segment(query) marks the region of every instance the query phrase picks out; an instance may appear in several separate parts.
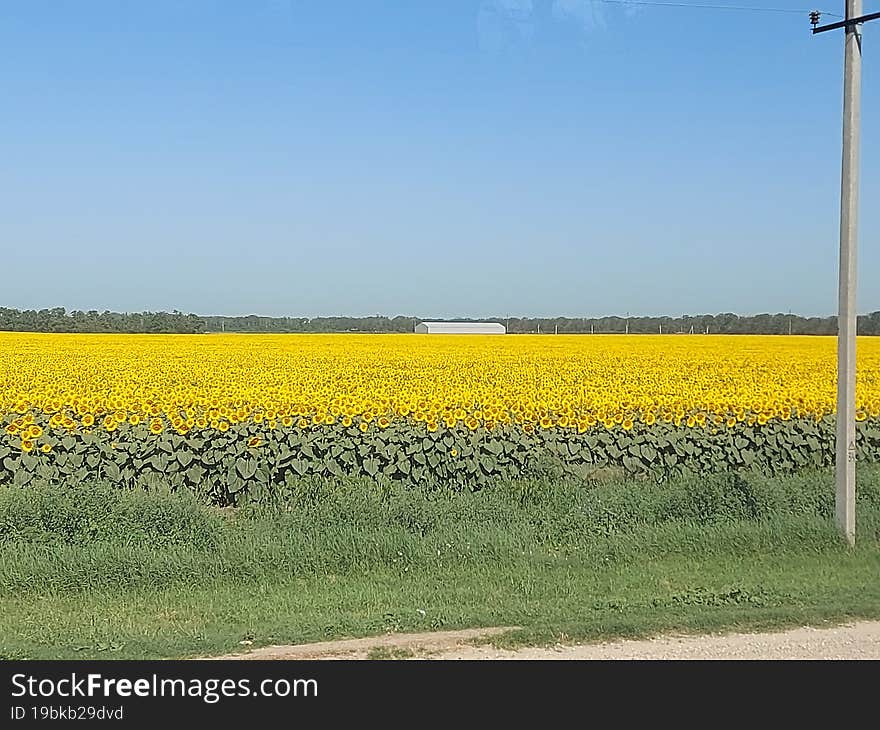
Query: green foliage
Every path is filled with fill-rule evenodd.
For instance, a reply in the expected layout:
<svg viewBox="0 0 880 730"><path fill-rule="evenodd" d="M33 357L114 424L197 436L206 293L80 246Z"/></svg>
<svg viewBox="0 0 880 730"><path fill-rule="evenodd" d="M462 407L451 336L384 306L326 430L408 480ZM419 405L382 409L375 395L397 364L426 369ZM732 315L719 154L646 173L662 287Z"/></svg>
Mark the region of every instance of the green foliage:
<svg viewBox="0 0 880 730"><path fill-rule="evenodd" d="M101 482L33 480L26 488L0 487L0 658L154 658L240 651L242 638L256 646L405 631L482 626L521 626L517 641L555 642L602 636L816 621L880 615L880 589L877 581L880 540L880 467L859 465L858 540L854 549L843 544L831 522L833 478L828 468L775 479L753 471L671 477L668 481L611 479L601 484L572 477L498 480L491 489L458 491L378 477L297 477L239 508L220 511L186 490L126 490Z"/></svg>
<svg viewBox="0 0 880 730"><path fill-rule="evenodd" d="M74 480L46 481L38 478L29 489L0 488L0 544L16 542L85 544L100 541L117 541L133 544L158 545L185 545L207 548L215 545L223 525L223 517L201 503L191 492L183 491L173 493L162 487L149 491L120 489L103 482L80 483Z"/></svg>
<svg viewBox="0 0 880 730"><path fill-rule="evenodd" d="M205 331L205 321L193 314L185 314L176 310L170 313L162 312L121 313L107 311L99 312L95 310L67 312L63 307L38 310L20 310L12 308L0 307L0 331L90 333L114 332L127 333L200 333Z"/></svg>
<svg viewBox="0 0 880 730"><path fill-rule="evenodd" d="M149 490L160 483L173 490L187 489L225 506L262 498L303 477L360 477L458 489L476 489L500 480L521 477L575 477L596 482L629 474L662 482L690 471L702 474L741 470L757 471L772 476L833 465L834 417L828 416L817 422L811 419L775 420L763 425L726 427L686 427L658 422L650 426L636 422L631 430L596 428L580 433L573 429L537 429L530 433L512 425L471 431L461 425L429 432L421 422L396 421L383 430L374 425L365 433L339 422L314 428L268 428L264 422L233 425L225 434L218 431L149 434L146 424L122 424L111 434L99 427L88 432L61 435L42 423L46 433L40 442L50 444L52 451L23 453L12 436L0 441L0 482L23 487L38 479L99 480L122 487ZM857 456L861 462L880 463L880 424L876 418L857 423ZM254 438L260 445L249 446Z"/></svg>

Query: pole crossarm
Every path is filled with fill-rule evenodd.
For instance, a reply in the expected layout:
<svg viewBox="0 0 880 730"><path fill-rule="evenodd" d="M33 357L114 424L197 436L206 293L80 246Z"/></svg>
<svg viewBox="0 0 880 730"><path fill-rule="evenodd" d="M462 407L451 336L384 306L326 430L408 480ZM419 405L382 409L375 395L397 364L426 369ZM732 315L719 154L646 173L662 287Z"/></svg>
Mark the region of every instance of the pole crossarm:
<svg viewBox="0 0 880 730"><path fill-rule="evenodd" d="M812 29L812 33L814 34L861 24L868 21L880 19L880 12L876 12L870 14L848 19L822 26L817 26Z"/></svg>

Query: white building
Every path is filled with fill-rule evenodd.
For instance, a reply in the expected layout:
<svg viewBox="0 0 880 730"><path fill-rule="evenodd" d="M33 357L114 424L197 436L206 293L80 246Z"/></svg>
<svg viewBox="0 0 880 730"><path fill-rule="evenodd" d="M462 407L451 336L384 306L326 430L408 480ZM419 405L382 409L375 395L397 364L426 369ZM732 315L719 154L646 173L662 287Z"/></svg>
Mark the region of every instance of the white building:
<svg viewBox="0 0 880 730"><path fill-rule="evenodd" d="M415 326L415 333L424 334L505 334L506 330L505 326L499 323L467 322L421 322Z"/></svg>

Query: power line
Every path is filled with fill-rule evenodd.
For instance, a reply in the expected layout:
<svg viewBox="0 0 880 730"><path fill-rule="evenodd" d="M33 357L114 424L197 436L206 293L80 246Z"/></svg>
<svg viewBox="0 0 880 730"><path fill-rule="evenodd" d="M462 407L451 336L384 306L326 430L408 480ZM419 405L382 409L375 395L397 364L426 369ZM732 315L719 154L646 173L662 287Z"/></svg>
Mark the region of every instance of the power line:
<svg viewBox="0 0 880 730"><path fill-rule="evenodd" d="M798 14L807 14L811 11L804 9L778 8L747 6L723 5L696 3L659 2L651 0L592 0L590 1L606 4L637 5L665 7L743 11L752 12L768 12ZM820 10L821 14L839 18L844 16Z"/></svg>

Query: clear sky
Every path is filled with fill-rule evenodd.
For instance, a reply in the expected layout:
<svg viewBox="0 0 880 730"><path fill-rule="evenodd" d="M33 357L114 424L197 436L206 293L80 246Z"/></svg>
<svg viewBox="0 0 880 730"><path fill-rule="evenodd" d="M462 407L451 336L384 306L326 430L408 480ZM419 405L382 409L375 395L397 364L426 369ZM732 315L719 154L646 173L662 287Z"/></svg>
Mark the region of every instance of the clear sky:
<svg viewBox="0 0 880 730"><path fill-rule="evenodd" d="M363 0L149 0L6 0L0 7L0 236L3 254L0 306L130 311L178 309L199 314L489 316L795 312L810 315L836 313L843 33L810 34L807 15L625 6L581 0L449 0L398 2ZM880 21L864 29L863 115L859 311L880 310ZM800 0L736 0L736 4L809 10ZM821 0L819 8L842 14L843 0Z"/></svg>

